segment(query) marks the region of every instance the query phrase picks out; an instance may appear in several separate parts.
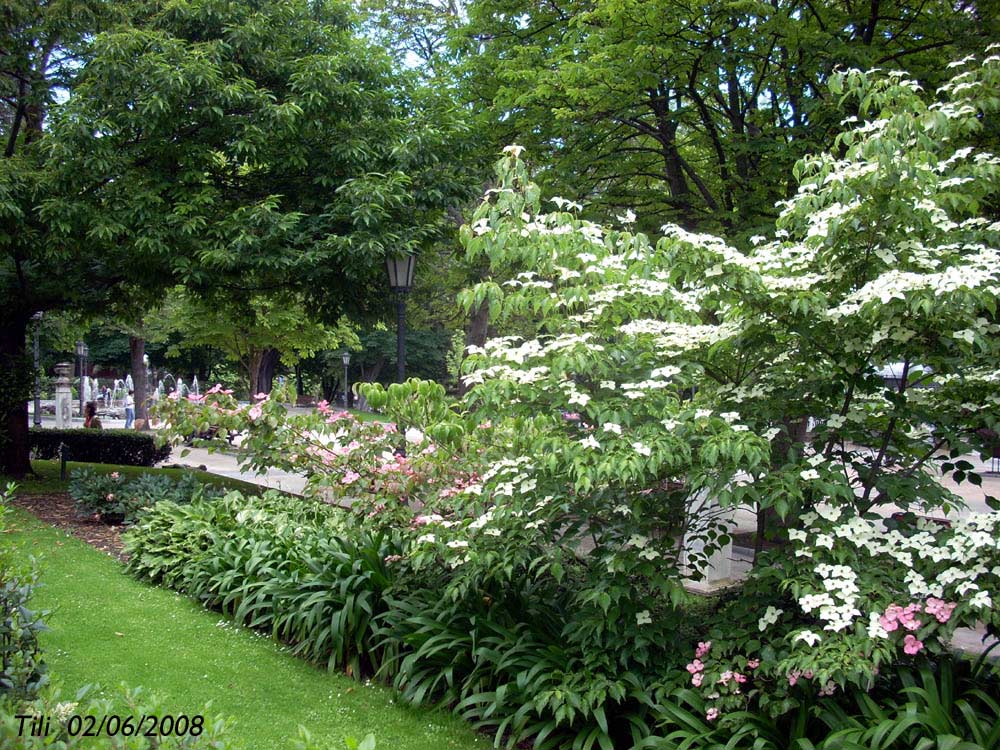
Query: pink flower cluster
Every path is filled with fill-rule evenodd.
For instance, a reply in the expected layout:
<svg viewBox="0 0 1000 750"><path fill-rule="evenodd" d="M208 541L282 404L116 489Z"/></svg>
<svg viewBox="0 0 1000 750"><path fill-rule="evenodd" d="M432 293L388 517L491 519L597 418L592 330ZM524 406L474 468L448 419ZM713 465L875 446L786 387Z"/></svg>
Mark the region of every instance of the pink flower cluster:
<svg viewBox="0 0 1000 750"><path fill-rule="evenodd" d="M903 649L905 654L912 655L917 654L924 646L923 642L919 640L912 634L907 634L904 639L904 644Z"/></svg>
<svg viewBox="0 0 1000 750"><path fill-rule="evenodd" d="M741 673L728 670L721 674L718 683L726 686L730 681L734 681L739 684L743 684L747 681L747 677Z"/></svg>
<svg viewBox="0 0 1000 750"><path fill-rule="evenodd" d="M356 419L353 414L345 410L333 411L329 402L325 400L322 400L317 403L316 407L319 412L327 417L326 422L333 423L342 419L350 421Z"/></svg>
<svg viewBox="0 0 1000 750"><path fill-rule="evenodd" d="M895 631L901 625L907 630L912 631L917 630L922 624L920 620L916 619L915 615L921 611L920 605L914 603L904 607L893 604L889 605L884 614L880 616L879 621L880 625L888 632Z"/></svg>
<svg viewBox="0 0 1000 750"><path fill-rule="evenodd" d="M711 641L699 642L695 652L695 659L685 667L692 676L692 684L696 687L700 687L704 679L704 670L705 666L701 659L705 657L709 652L711 648Z"/></svg>
<svg viewBox="0 0 1000 750"><path fill-rule="evenodd" d="M787 679L790 686L795 686L799 679L811 680L814 676L814 672L810 670L801 671L797 670L793 670L787 674Z"/></svg>
<svg viewBox="0 0 1000 750"><path fill-rule="evenodd" d="M465 476L459 476L454 479L451 486L444 489L440 492L440 498L449 498L459 494L469 487L479 482L480 478L477 472L472 472Z"/></svg>
<svg viewBox="0 0 1000 750"><path fill-rule="evenodd" d="M935 617L939 623L946 623L950 618L953 611L957 605L956 603L948 603L943 600L933 597L929 597L925 604L925 612Z"/></svg>
<svg viewBox="0 0 1000 750"><path fill-rule="evenodd" d="M216 394L221 393L225 395L233 395L233 389L224 389L221 384L217 383L213 387L206 391L206 395L209 394Z"/></svg>
<svg viewBox="0 0 1000 750"><path fill-rule="evenodd" d="M692 684L696 687L700 687L703 681L704 676L703 672L704 668L704 664L700 659L696 658L686 666L686 670L692 675Z"/></svg>

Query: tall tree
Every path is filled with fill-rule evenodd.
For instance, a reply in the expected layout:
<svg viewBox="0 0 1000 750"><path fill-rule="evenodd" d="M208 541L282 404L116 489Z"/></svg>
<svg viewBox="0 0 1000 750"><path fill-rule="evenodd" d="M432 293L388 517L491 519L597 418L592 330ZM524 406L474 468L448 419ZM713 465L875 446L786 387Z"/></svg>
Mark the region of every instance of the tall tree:
<svg viewBox="0 0 1000 750"><path fill-rule="evenodd" d="M635 208L645 229L656 229L665 221L736 235L758 233L774 222L774 202L789 197L793 189L792 166L802 155L830 147L842 117L824 85L836 66L903 68L933 91L943 80L947 62L996 39L999 14L994 0L838 2L815 3L792 0L762 2L646 0L558 0L539 4L522 0L476 1L469 3L469 20L464 30L470 54L465 58L467 96L491 112L496 137L521 144L541 163L540 180L565 197L594 202L604 216Z"/></svg>
<svg viewBox="0 0 1000 750"><path fill-rule="evenodd" d="M332 326L325 326L308 316L301 301L293 296L254 296L240 303L218 304L186 293L180 288L173 291L163 308L161 323L168 329L183 332L183 338L178 347L209 346L222 352L237 365L244 379L244 386L250 396L270 390L278 361L290 367L320 351L345 346L358 347L358 338L346 320Z"/></svg>
<svg viewBox="0 0 1000 750"><path fill-rule="evenodd" d="M86 35L98 29L110 4L96 0L45 2L38 0L12 0L0 13L0 141L3 151L0 161L0 291L0 418L0 472L20 476L30 469L27 451L28 430L26 393L34 374L25 349L28 323L33 313L57 307L49 299L56 295L86 304L91 292L86 285L71 282L86 265L66 264L59 249L47 253L49 226L39 214L51 178L45 167L47 118L58 91L70 88L86 58ZM53 266L62 263L65 269L60 280L65 288L56 291L49 275L57 273Z"/></svg>
<svg viewBox="0 0 1000 750"><path fill-rule="evenodd" d="M240 298L293 289L313 315L332 322L347 310L364 315L383 294L382 259L388 251L416 251L436 235L443 223L447 192L433 188L434 178L447 170L446 153L461 121L408 112L415 102L407 80L395 72L390 58L359 34L359 21L346 2L298 0L192 0L181 3L151 0L137 3L134 18L96 35L90 23L71 40L87 54L60 76L40 75L46 90L35 98L50 103L58 86L67 91L45 129L5 128L4 137L24 146L24 159L7 158L0 176L0 212L6 229L0 236L0 295L13 301L0 318L0 349L6 381L0 471L18 476L28 470L26 388L19 380L27 320L36 310L79 309L97 314L111 305L145 310L178 281L194 292ZM38 39L8 34L4 43L28 58ZM42 15L75 3L29 5Z"/></svg>

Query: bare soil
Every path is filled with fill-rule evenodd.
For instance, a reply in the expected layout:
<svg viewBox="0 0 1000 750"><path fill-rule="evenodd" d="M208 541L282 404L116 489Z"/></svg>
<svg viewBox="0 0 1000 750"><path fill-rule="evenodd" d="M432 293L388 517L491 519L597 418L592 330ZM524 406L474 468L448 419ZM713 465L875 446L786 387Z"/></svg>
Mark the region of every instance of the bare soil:
<svg viewBox="0 0 1000 750"><path fill-rule="evenodd" d="M121 535L126 526L109 526L100 521L97 516L82 516L77 513L72 500L67 493L52 493L50 494L18 494L12 501L12 505L25 509L40 519L81 539L96 548L123 561L128 557L124 553Z"/></svg>

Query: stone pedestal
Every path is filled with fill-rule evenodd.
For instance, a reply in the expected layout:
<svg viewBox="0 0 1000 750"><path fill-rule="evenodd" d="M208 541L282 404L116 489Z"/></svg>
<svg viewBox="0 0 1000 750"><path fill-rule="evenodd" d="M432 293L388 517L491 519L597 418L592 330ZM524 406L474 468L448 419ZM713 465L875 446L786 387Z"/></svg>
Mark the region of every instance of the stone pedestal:
<svg viewBox="0 0 1000 750"><path fill-rule="evenodd" d="M688 533L683 542L682 564L686 567L689 556L693 553L700 555L706 547L703 539L693 537L701 536L707 528L714 528L719 533L730 534L735 526L732 510L721 508L715 500L705 495L699 495L689 505L688 511L694 518ZM692 591L703 593L709 593L736 583L733 571L733 548L731 538L728 543L715 550L709 557L707 563L700 564L703 577L697 580L690 578L685 581L685 587Z"/></svg>
<svg viewBox="0 0 1000 750"><path fill-rule="evenodd" d="M61 429L72 427L72 402L71 377L73 365L69 363L59 363L54 367L57 377L55 383L55 407L56 427Z"/></svg>

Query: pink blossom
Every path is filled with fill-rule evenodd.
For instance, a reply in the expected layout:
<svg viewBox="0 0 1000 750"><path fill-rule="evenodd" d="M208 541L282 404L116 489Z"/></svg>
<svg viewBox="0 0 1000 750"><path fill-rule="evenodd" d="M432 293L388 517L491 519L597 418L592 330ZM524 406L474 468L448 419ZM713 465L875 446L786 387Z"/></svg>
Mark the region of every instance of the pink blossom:
<svg viewBox="0 0 1000 750"><path fill-rule="evenodd" d="M344 475L341 481L342 484L348 485L353 483L360 478L360 474L352 470L348 470Z"/></svg>
<svg viewBox="0 0 1000 750"><path fill-rule="evenodd" d="M789 686L795 686L798 680L802 673L796 670L788 673L787 678Z"/></svg>
<svg viewBox="0 0 1000 750"><path fill-rule="evenodd" d="M492 424L491 420L486 420L484 421L478 425L478 429L488 429L492 428L493 424Z"/></svg>
<svg viewBox="0 0 1000 750"><path fill-rule="evenodd" d="M261 392L257 394L252 398L258 401L265 401L269 400L269 394Z"/></svg>
<svg viewBox="0 0 1000 750"><path fill-rule="evenodd" d="M898 624L895 618L890 619L885 613L879 617L879 622L881 626L885 631L890 632L894 631L898 628Z"/></svg>
<svg viewBox="0 0 1000 750"><path fill-rule="evenodd" d="M811 680L814 676L814 672L811 670L806 670L806 671L802 673L802 677L807 680Z"/></svg>
<svg viewBox="0 0 1000 750"><path fill-rule="evenodd" d="M925 607L925 611L935 617L939 623L946 623L950 618L953 611L957 605L954 603L949 603L931 596L927 601Z"/></svg>
<svg viewBox="0 0 1000 750"><path fill-rule="evenodd" d="M742 684L747 681L747 676L741 673L733 673L733 678L737 683Z"/></svg>
<svg viewBox="0 0 1000 750"><path fill-rule="evenodd" d="M437 514L432 513L428 515L421 515L414 518L413 523L414 526L422 526L443 520L441 516Z"/></svg>
<svg viewBox="0 0 1000 750"><path fill-rule="evenodd" d="M911 634L907 634L904 639L904 644L903 649L906 654L911 655L915 655L923 648L924 644Z"/></svg>
<svg viewBox="0 0 1000 750"><path fill-rule="evenodd" d="M110 475L111 478L116 480L120 478L120 473L116 471L117 472L112 472Z"/></svg>
<svg viewBox="0 0 1000 750"><path fill-rule="evenodd" d="M187 400L194 403L201 403L205 401L205 396L203 395L190 394L187 396Z"/></svg>
<svg viewBox="0 0 1000 750"><path fill-rule="evenodd" d="M719 679L717 682L725 686L734 676L733 671L727 670L721 674Z"/></svg>
<svg viewBox="0 0 1000 750"><path fill-rule="evenodd" d="M698 659L694 660L686 666L687 671L692 674L703 671L705 665Z"/></svg>
<svg viewBox="0 0 1000 750"><path fill-rule="evenodd" d="M562 414L562 418L567 421L579 421L581 417L579 413L573 412L565 412Z"/></svg>
<svg viewBox="0 0 1000 750"><path fill-rule="evenodd" d="M756 658L748 659L747 665L748 669L756 669L760 664L760 660Z"/></svg>
<svg viewBox="0 0 1000 750"><path fill-rule="evenodd" d="M381 427L384 433L388 434L397 432L397 424L390 422L385 423L381 423Z"/></svg>
<svg viewBox="0 0 1000 750"><path fill-rule="evenodd" d="M700 687L702 684L704 676L702 672L697 672L692 674L691 680L694 687Z"/></svg>
<svg viewBox="0 0 1000 750"><path fill-rule="evenodd" d="M262 408L259 404L255 404L248 410L248 417L251 421L255 421L261 417L262 413Z"/></svg>
<svg viewBox="0 0 1000 750"><path fill-rule="evenodd" d="M168 398L175 401L179 400L181 396L180 392L176 390L175 390L168 394Z"/></svg>
<svg viewBox="0 0 1000 750"><path fill-rule="evenodd" d="M390 564L401 561L403 559L401 555L389 555L384 558L384 562L387 564Z"/></svg>
<svg viewBox="0 0 1000 750"><path fill-rule="evenodd" d="M106 496L106 501L112 501L116 498L115 497L113 493L108 493Z"/></svg>
<svg viewBox="0 0 1000 750"><path fill-rule="evenodd" d="M326 400L322 400L317 403L316 408L320 413L327 413L330 409L330 403Z"/></svg>
<svg viewBox="0 0 1000 750"><path fill-rule="evenodd" d="M711 721L716 720L719 716L719 710L714 707L708 709L706 713L706 720Z"/></svg>
<svg viewBox="0 0 1000 750"><path fill-rule="evenodd" d="M697 646L695 654L696 658L700 659L705 657L709 652L712 645L712 641L708 641L704 642L699 642Z"/></svg>

